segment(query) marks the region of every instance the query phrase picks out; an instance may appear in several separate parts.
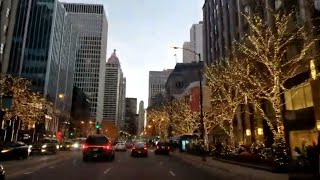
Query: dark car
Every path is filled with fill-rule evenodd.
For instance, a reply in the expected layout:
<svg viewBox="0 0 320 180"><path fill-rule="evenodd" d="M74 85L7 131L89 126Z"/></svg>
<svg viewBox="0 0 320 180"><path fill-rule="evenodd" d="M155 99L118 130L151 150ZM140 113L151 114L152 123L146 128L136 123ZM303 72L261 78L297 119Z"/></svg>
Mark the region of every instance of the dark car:
<svg viewBox="0 0 320 180"><path fill-rule="evenodd" d="M83 161L88 161L92 159L101 160L106 160L110 161L114 160L115 154L115 152L109 140L106 136L102 135L90 135L86 140L84 145L82 146L83 156Z"/></svg>
<svg viewBox="0 0 320 180"><path fill-rule="evenodd" d="M158 154L164 154L169 155L170 151L170 147L168 143L163 142L159 142L156 147L155 152L156 156Z"/></svg>
<svg viewBox="0 0 320 180"><path fill-rule="evenodd" d="M73 143L68 141L63 143L60 145L60 150L63 151L70 151L73 145Z"/></svg>
<svg viewBox="0 0 320 180"><path fill-rule="evenodd" d="M134 157L138 156L147 157L148 155L148 150L146 144L141 142L136 143L132 148L131 151L131 156Z"/></svg>
<svg viewBox="0 0 320 180"><path fill-rule="evenodd" d="M20 159L27 159L27 158L29 154L29 146L22 142L8 142L10 143L6 143L0 147L0 160Z"/></svg>
<svg viewBox="0 0 320 180"><path fill-rule="evenodd" d="M0 180L5 180L5 172L4 168L0 163Z"/></svg>
<svg viewBox="0 0 320 180"><path fill-rule="evenodd" d="M38 141L31 145L31 150L30 154L32 155L37 154L56 154L58 149L57 146L56 142L50 139L45 139Z"/></svg>

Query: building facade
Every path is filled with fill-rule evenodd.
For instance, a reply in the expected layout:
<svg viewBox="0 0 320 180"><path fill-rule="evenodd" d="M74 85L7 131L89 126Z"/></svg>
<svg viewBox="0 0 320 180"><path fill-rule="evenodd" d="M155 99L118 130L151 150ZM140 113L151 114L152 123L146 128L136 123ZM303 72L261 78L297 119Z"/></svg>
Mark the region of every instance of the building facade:
<svg viewBox="0 0 320 180"><path fill-rule="evenodd" d="M0 35L0 68L1 66L0 72L5 74L7 71L9 60L9 56L11 47L13 32L14 27L15 23L16 13L18 5L19 0L2 0L0 4L0 30L1 28Z"/></svg>
<svg viewBox="0 0 320 180"><path fill-rule="evenodd" d="M168 78L172 71L172 69L167 69L169 70L157 71L149 71L149 89L148 106L152 106L154 103L156 96L159 94L165 95L165 85Z"/></svg>
<svg viewBox="0 0 320 180"><path fill-rule="evenodd" d="M197 24L193 24L190 29L190 36L191 50L197 53L202 55L203 53L203 23L202 21ZM192 53L192 61L200 61L198 56L196 54Z"/></svg>
<svg viewBox="0 0 320 180"><path fill-rule="evenodd" d="M120 62L116 54L116 50L115 49L111 56L108 60L106 64L105 83L104 99L103 114L103 121L107 121L113 123L117 126L120 124L122 116L122 93L121 95L122 85L123 75L121 67Z"/></svg>
<svg viewBox="0 0 320 180"><path fill-rule="evenodd" d="M124 126L125 122L125 118L126 102L126 79L123 74L122 72L120 80L120 99L121 103L118 105L120 106L119 109L120 109L118 125L118 129L122 130Z"/></svg>
<svg viewBox="0 0 320 180"><path fill-rule="evenodd" d="M139 104L139 108L138 115L139 115L138 122L138 130L137 134L139 135L144 131L145 121L145 113L144 102L142 101L141 100Z"/></svg>
<svg viewBox="0 0 320 180"><path fill-rule="evenodd" d="M170 100L174 99L181 96L181 95L184 91L189 85L191 83L197 81L199 81L200 76L199 75L199 71L203 69L203 62L194 62L192 63L177 63L174 69L171 73L169 77L168 77L165 85L166 95L167 99Z"/></svg>
<svg viewBox="0 0 320 180"><path fill-rule="evenodd" d="M192 63L190 62L194 61L194 54L191 52L187 50L184 49L194 50L193 49L193 47L191 42L184 42L183 45L183 63Z"/></svg>
<svg viewBox="0 0 320 180"><path fill-rule="evenodd" d="M125 112L125 121L124 130L130 133L131 134L137 134L138 126L138 117L139 117L137 113L137 98L126 98L126 102L125 107L126 105Z"/></svg>
<svg viewBox="0 0 320 180"><path fill-rule="evenodd" d="M86 93L90 100L90 105L91 119L101 123L103 116L103 108L105 84L105 66L108 31L108 23L103 5L93 4L67 3L63 3L70 17L72 23L78 32L78 49L76 53L76 61L74 81L76 86L82 89Z"/></svg>

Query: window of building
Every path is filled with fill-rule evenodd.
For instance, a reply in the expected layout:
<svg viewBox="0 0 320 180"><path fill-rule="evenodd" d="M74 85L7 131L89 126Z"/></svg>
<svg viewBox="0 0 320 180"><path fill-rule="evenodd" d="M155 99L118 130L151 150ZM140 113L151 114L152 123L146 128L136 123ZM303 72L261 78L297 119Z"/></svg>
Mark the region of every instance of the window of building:
<svg viewBox="0 0 320 180"><path fill-rule="evenodd" d="M312 95L310 83L308 83L301 86L294 88L291 89L285 92L284 97L285 95L285 100L286 110L298 110L310 107L314 106L313 105Z"/></svg>

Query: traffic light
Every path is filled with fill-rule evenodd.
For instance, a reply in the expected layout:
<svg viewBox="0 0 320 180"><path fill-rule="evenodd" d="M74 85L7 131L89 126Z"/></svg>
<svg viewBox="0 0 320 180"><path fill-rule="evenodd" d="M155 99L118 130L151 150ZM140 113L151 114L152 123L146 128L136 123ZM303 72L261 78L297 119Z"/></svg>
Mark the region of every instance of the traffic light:
<svg viewBox="0 0 320 180"><path fill-rule="evenodd" d="M96 129L100 129L101 127L100 123L98 121L96 124Z"/></svg>
<svg viewBox="0 0 320 180"><path fill-rule="evenodd" d="M99 134L100 134L101 126L102 125L98 122L96 122L96 133Z"/></svg>

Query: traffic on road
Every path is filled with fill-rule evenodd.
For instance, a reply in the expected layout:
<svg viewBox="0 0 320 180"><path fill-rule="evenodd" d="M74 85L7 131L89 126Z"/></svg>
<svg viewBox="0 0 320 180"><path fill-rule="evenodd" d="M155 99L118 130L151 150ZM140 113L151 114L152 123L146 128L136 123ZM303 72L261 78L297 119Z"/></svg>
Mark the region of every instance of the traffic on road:
<svg viewBox="0 0 320 180"><path fill-rule="evenodd" d="M59 144L55 146L56 150L49 153L49 146L53 146L49 140L44 140L34 143L40 146L30 145L27 150L28 154L27 158L14 158L10 160L1 161L0 171L6 179L19 180L56 180L73 179L84 180L117 179L121 180L130 179L187 179L198 179L196 178L207 179L212 178L211 175L204 171L193 167L178 159L169 155L169 153L161 153L162 155L158 155L155 150L161 148L163 144L159 143L160 146L154 148L150 146L145 142L133 142L131 147L127 148L125 140L112 143L105 135L89 135L78 150L77 147L79 142L69 142L62 146L70 146L70 151L62 150ZM30 154L36 150L40 154ZM11 157L17 157L15 154ZM47 151L40 151L45 149Z"/></svg>

